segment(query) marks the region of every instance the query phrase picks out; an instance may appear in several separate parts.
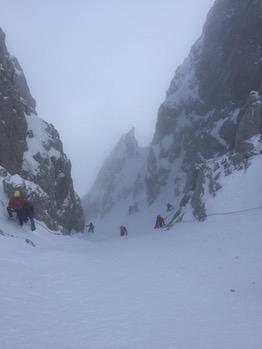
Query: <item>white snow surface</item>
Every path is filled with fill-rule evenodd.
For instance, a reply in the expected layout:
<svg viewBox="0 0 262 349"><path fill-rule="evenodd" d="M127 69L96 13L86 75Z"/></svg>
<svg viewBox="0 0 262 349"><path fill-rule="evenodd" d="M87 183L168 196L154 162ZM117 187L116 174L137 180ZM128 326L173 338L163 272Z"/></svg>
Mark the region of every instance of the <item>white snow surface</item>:
<svg viewBox="0 0 262 349"><path fill-rule="evenodd" d="M0 208L0 227L2 231L16 237L0 236L0 310L0 349L7 349L149 349L257 349L262 347L262 303L262 250L262 209L230 215L210 217L203 223L196 222L177 224L171 230L153 230L155 210L133 216L113 216L106 221L97 223L95 233L69 236L55 235L37 224L37 231L31 232L28 227L19 228L15 221L7 221L4 207ZM224 178L224 187L210 205L210 212L262 206L260 175L262 168L262 158L258 157L247 171L240 171ZM119 227L124 223L130 232L127 238L119 238ZM25 243L24 237L34 241L35 247ZM4 194L0 191L0 199L6 204Z"/></svg>

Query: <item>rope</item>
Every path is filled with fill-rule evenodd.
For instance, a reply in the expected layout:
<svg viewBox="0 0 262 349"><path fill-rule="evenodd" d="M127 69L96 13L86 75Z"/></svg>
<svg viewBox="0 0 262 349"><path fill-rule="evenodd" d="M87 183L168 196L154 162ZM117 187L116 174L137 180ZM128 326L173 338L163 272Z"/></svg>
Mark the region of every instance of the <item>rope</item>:
<svg viewBox="0 0 262 349"><path fill-rule="evenodd" d="M262 208L262 206L258 206L258 207L244 209L240 210L225 212L214 213L206 215L206 217L219 216L232 215L241 213L246 212L254 211L257 210L261 210ZM174 222L174 224L188 223L195 222L200 222L196 219L191 219L193 220L186 220L178 222Z"/></svg>
<svg viewBox="0 0 262 349"><path fill-rule="evenodd" d="M36 224L40 226L48 232L55 235L64 235L62 233L58 233L51 230L44 225L39 222L35 220Z"/></svg>
<svg viewBox="0 0 262 349"><path fill-rule="evenodd" d="M165 215L164 220L166 220L171 216L173 215L173 212L169 213L166 217ZM171 210L174 211L174 210L175 209Z"/></svg>
<svg viewBox="0 0 262 349"><path fill-rule="evenodd" d="M225 212L221 213L215 213L207 215L208 216L213 216L226 215L230 215L240 213L246 212L253 211L257 210L262 209L262 206L260 206L258 207L245 209L234 211Z"/></svg>
<svg viewBox="0 0 262 349"><path fill-rule="evenodd" d="M9 237L17 239L22 240L33 247L35 247L36 246L34 242L30 239L17 236L5 232L0 229L0 235L5 237Z"/></svg>

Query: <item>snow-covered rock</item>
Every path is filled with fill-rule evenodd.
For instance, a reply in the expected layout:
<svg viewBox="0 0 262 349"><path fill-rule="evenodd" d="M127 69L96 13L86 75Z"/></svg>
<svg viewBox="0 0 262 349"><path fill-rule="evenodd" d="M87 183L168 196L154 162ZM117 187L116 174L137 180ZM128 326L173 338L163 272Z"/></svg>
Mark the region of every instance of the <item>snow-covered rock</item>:
<svg viewBox="0 0 262 349"><path fill-rule="evenodd" d="M16 58L10 55L5 44L5 33L0 28L0 164L5 171L8 178L4 178L4 187L9 196L15 188L20 188L28 194L34 203L37 217L45 222L52 229L62 229L65 233L74 230L79 231L83 230L84 224L83 213L80 200L74 190L71 174L71 164L63 151L63 147L58 133L53 125L49 124L37 116L35 108L35 101L31 95L23 71Z"/></svg>
<svg viewBox="0 0 262 349"><path fill-rule="evenodd" d="M262 29L261 25L262 5L260 1L245 1L217 0L209 14L201 37L193 47L183 65L179 67L167 93L167 97L160 108L153 143L153 149L159 149L154 152L160 154L153 160L156 164L155 169L149 176L147 189L149 202L158 199L165 190L166 183L174 183L168 186L173 192L175 202L181 207L186 202L191 205L195 216L201 218L205 216L204 183L208 180L207 174L202 168L209 168L208 161L213 160L217 164L222 162L225 156L233 172L246 165L247 159L257 153L253 141L254 136L259 143L262 132L261 96L262 88ZM167 173L164 183L160 181L166 168L161 165L164 159L169 162L172 170ZM163 155L161 151L163 141L168 137L174 139ZM148 158L150 164L153 159Z"/></svg>
<svg viewBox="0 0 262 349"><path fill-rule="evenodd" d="M145 162L147 153L147 149L140 148L135 137L135 132L133 128L131 131L121 137L121 138L109 156L105 161L92 188L87 196L85 196L82 200L87 219L94 218L102 218L111 211L111 209L117 205L121 207L123 214L133 214L141 209L140 205L144 198L143 195L145 192L145 183L143 175L145 171Z"/></svg>

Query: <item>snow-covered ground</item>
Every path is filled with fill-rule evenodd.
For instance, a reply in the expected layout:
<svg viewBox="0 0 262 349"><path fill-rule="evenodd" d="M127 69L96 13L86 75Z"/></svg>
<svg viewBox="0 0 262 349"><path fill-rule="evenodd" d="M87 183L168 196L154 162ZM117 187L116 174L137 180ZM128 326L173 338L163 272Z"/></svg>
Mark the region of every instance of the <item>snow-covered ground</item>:
<svg viewBox="0 0 262 349"><path fill-rule="evenodd" d="M51 233L38 224L36 232L31 232L27 226L20 228L15 221L8 221L6 217L4 192L0 192L0 288L0 349L180 349L258 349L262 347L262 209L238 213L231 215L209 217L205 223L192 222L176 224L171 230L152 230L157 207L144 214L126 217L115 214L106 222L97 225L95 234L78 234L70 237ZM209 214L262 206L261 185L262 157L257 157L247 171L239 171L223 179L223 186L216 198L208 199ZM119 224L127 224L129 237L119 238Z"/></svg>
<svg viewBox="0 0 262 349"><path fill-rule="evenodd" d="M20 238L0 236L0 327L1 349L83 349L130 349L192 349L259 349L262 345L261 325L262 321L262 252L262 212L256 211L232 216L210 218L204 223L190 223L178 224L170 231L148 229L144 231L143 226L129 226L129 238L112 237L107 239L99 237L99 232L71 237L53 235L38 226L38 231L31 233L26 226L22 229L14 222L7 222L1 217L1 229ZM23 237L31 239L37 247L24 243Z"/></svg>

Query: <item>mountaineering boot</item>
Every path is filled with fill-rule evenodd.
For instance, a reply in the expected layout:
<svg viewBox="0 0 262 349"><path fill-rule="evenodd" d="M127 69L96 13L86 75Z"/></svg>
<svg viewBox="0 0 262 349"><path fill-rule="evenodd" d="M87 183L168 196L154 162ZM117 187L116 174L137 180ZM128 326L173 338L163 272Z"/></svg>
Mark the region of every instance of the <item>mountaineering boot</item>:
<svg viewBox="0 0 262 349"><path fill-rule="evenodd" d="M28 218L30 219L31 227L31 231L35 231L36 230L35 223L33 218Z"/></svg>

